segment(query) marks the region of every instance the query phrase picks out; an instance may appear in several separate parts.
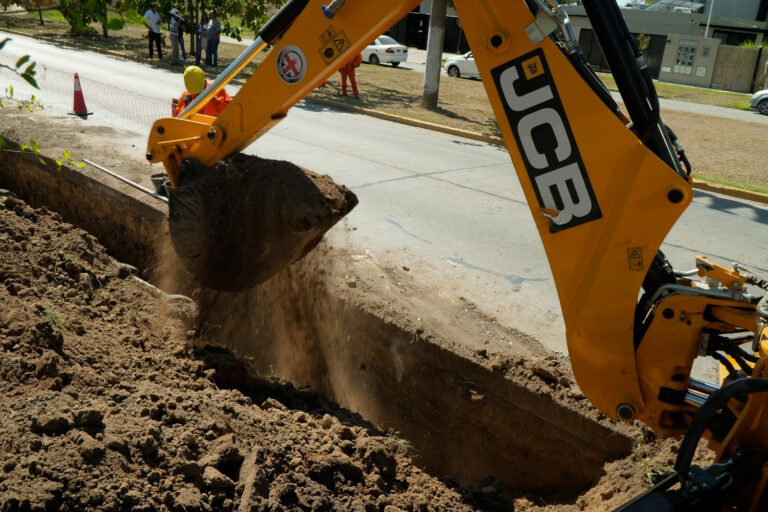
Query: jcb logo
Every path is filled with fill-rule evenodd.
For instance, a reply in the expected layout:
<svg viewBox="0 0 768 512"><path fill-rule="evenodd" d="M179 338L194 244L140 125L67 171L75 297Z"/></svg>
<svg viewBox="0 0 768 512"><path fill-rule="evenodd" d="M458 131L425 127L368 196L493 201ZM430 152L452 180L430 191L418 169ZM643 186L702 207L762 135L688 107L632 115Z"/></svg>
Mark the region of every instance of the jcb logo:
<svg viewBox="0 0 768 512"><path fill-rule="evenodd" d="M551 232L565 230L593 220L600 219L602 215L569 124L542 51L537 50L492 70L493 79L504 103L505 111L515 137L540 206L549 210L556 210L559 214L552 216Z"/></svg>

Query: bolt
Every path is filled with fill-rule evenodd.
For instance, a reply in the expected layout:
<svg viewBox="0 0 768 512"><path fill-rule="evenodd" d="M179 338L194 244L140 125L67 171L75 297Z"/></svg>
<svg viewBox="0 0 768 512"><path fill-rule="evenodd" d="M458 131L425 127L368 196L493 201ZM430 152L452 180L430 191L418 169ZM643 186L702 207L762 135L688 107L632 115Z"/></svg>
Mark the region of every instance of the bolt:
<svg viewBox="0 0 768 512"><path fill-rule="evenodd" d="M732 284L733 287L735 288L739 288L740 286L740 282L738 281L734 281Z"/></svg>
<svg viewBox="0 0 768 512"><path fill-rule="evenodd" d="M158 126L157 129L157 133L160 134L164 134L165 132L165 128L162 126Z"/></svg>
<svg viewBox="0 0 768 512"><path fill-rule="evenodd" d="M210 140L212 140L215 138L216 134L216 132L214 128L211 128L208 133L207 135Z"/></svg>
<svg viewBox="0 0 768 512"><path fill-rule="evenodd" d="M617 413L620 419L627 421L632 421L635 417L636 412L634 406L628 403L622 403L617 406Z"/></svg>
<svg viewBox="0 0 768 512"><path fill-rule="evenodd" d="M153 153L154 152L150 151L146 153L146 158L148 161L152 161L154 157Z"/></svg>

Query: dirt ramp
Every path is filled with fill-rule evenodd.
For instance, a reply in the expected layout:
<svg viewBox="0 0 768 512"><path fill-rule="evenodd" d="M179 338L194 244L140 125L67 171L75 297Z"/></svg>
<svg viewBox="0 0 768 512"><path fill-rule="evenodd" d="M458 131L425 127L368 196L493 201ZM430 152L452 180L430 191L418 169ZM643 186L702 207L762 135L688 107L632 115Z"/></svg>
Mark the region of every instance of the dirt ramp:
<svg viewBox="0 0 768 512"><path fill-rule="evenodd" d="M174 246L184 264L206 287L223 291L239 291L266 281L284 266L300 259L316 246L326 232L358 203L356 196L344 186L336 185L330 177L313 173L288 162L263 159L243 154L235 154L211 168L200 166L190 160L183 162L179 186L169 190L169 227Z"/></svg>

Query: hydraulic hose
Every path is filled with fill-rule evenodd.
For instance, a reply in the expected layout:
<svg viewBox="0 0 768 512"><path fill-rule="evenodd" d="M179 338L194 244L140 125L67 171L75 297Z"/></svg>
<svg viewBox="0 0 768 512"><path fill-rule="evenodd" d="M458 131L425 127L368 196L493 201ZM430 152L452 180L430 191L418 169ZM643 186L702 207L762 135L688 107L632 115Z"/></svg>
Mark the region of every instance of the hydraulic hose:
<svg viewBox="0 0 768 512"><path fill-rule="evenodd" d="M699 440L712 421L717 411L722 410L734 396L742 394L749 394L768 391L768 379L756 378L745 378L730 382L714 392L698 410L693 417L683 440L680 446L678 456L674 468L680 477L683 487L686 488L690 486L689 474L692 462Z"/></svg>

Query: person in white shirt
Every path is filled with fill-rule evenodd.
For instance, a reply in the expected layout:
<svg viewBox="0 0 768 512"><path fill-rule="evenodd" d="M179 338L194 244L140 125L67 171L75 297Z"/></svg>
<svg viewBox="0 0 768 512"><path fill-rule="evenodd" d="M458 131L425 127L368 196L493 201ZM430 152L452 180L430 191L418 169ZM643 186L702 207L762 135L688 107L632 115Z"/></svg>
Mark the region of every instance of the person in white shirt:
<svg viewBox="0 0 768 512"><path fill-rule="evenodd" d="M145 24L148 30L149 48L149 58L153 59L153 41L156 45L157 49L158 59L162 59L161 44L161 35L159 26L160 20L160 16L158 12L158 7L157 3L152 3L150 9L145 12L144 17L146 19Z"/></svg>
<svg viewBox="0 0 768 512"><path fill-rule="evenodd" d="M185 21L180 15L178 8L172 8L170 12L171 17L169 25L169 29L171 42L171 65L183 64L187 64L186 53L184 46L184 28L187 26ZM182 60L179 60L179 49L181 49L182 56Z"/></svg>
<svg viewBox="0 0 768 512"><path fill-rule="evenodd" d="M220 20L217 19L216 11L212 9L209 13L209 23L206 32L207 45L206 60L206 66L218 67L218 47L222 30L222 26Z"/></svg>

